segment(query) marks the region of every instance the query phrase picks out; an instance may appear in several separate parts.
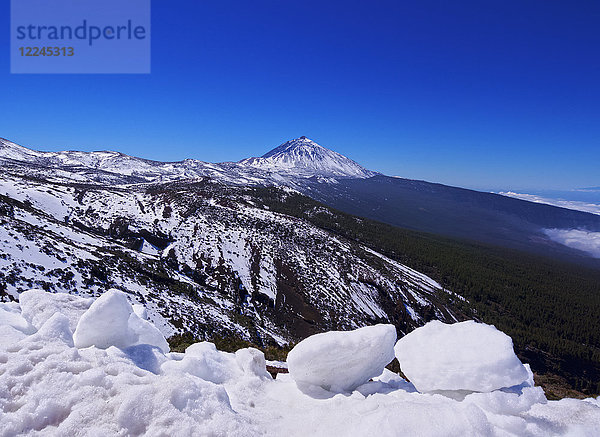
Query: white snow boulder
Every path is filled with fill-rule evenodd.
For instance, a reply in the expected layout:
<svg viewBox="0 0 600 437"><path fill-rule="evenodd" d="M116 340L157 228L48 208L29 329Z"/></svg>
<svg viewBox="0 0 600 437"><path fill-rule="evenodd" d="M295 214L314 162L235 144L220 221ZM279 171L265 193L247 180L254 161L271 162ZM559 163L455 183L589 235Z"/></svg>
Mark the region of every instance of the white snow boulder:
<svg viewBox="0 0 600 437"><path fill-rule="evenodd" d="M515 386L521 384L529 379L529 373L514 353L512 339L493 326L469 321L452 324L446 324L439 321L431 321L424 326L416 329L399 340L394 348L402 371L419 392L446 391L460 390L482 392L489 392L502 388Z"/></svg>
<svg viewBox="0 0 600 437"><path fill-rule="evenodd" d="M73 335L75 347L82 348L93 346L100 348L105 349L111 346L115 346L122 349L135 344L138 340L139 336L130 328L129 323L130 316L133 312L132 306L128 301L126 295L122 292L114 289L108 291L98 298L80 318L76 329Z"/></svg>
<svg viewBox="0 0 600 437"><path fill-rule="evenodd" d="M352 331L334 331L317 334L307 338L299 343L289 352L287 361L290 374L299 388L319 387L330 392L339 393L350 392L370 379L380 375L385 367L394 359L394 345L396 341L396 331L393 325L382 324L362 328Z"/></svg>
<svg viewBox="0 0 600 437"><path fill-rule="evenodd" d="M61 342L71 347L73 346L73 335L70 326L70 322L67 316L60 313L56 313L46 321L38 331L28 339L35 341L48 342Z"/></svg>
<svg viewBox="0 0 600 437"><path fill-rule="evenodd" d="M263 351L253 348L244 348L246 349L241 349L235 352L235 358L238 365L245 375L255 376L266 379L273 379L266 369L266 362Z"/></svg>

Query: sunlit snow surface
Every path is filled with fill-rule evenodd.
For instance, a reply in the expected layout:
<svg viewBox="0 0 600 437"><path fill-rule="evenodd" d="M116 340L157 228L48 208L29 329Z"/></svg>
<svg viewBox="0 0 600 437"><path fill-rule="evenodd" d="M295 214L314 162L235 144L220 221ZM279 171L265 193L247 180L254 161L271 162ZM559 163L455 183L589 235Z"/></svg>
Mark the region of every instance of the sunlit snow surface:
<svg viewBox="0 0 600 437"><path fill-rule="evenodd" d="M432 321L402 338L396 345L396 355L401 365L401 370L412 382L420 392L429 392L442 390L486 392L519 385L528 379L528 372L515 354L511 338L492 326L472 321L450 324L445 324L439 321Z"/></svg>
<svg viewBox="0 0 600 437"><path fill-rule="evenodd" d="M211 343L195 343L183 353L163 353L160 348L164 342L144 319L143 309L129 307L126 295L116 291L107 292L94 302L81 297L31 291L21 294L21 303L0 303L0 435L106 436L121 435L179 436L218 435L425 436L549 436L553 435L600 436L600 399L547 401L540 387L533 387L530 373L519 386L484 392L461 390L419 394L412 384L389 371L369 381L373 367L366 364L371 360L393 357L393 341L375 341L369 353L363 353L364 341L379 332L386 338L391 335L385 325L375 329L326 334L310 339L309 348L301 348L293 353L304 363L317 350L336 372L329 372L337 381L349 376L364 380L352 393L334 393L323 389L307 393L299 390L291 374L279 374L275 381L266 373L264 355L255 349L243 349L233 353L218 352ZM421 359L429 359L431 369L448 362L445 346L434 341L448 339L448 325L433 323L415 334L407 334L396 348L396 352L407 346L412 336L422 343ZM472 323L462 325L456 335L486 343L486 336L500 334L492 328ZM494 351L487 348L458 355L464 359L494 359L484 355ZM498 361L495 368L470 367L472 372L504 371ZM471 375L473 379L490 377L483 374ZM439 362L435 352L438 348L443 352ZM490 338L492 345L498 345L498 339ZM316 366L313 372L324 372ZM468 341L460 347L469 348Z"/></svg>

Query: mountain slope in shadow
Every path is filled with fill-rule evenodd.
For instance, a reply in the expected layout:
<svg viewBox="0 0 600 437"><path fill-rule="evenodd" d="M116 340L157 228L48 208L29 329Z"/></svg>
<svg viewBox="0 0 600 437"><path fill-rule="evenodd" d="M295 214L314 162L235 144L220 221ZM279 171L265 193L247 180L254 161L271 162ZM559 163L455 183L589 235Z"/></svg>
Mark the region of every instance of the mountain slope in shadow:
<svg viewBox="0 0 600 437"><path fill-rule="evenodd" d="M404 228L472 240L568 259L597 264L585 253L554 242L542 231L549 228L568 229L582 229L600 233L600 216L588 213L542 204L529 202L500 195L421 181L378 175L367 179L351 179L339 180L334 184L319 183L316 179L311 180L309 194L313 198L345 212L361 216Z"/></svg>

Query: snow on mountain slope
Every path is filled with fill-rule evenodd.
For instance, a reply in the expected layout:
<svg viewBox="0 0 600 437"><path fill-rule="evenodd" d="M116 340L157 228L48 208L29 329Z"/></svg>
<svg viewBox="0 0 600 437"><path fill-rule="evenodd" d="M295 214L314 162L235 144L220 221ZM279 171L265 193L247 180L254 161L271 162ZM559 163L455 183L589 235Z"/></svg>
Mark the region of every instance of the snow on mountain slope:
<svg viewBox="0 0 600 437"><path fill-rule="evenodd" d="M0 139L0 159L6 168L18 168L26 171L32 175L52 176L53 180L78 180L88 182L107 183L127 183L185 179L208 175L212 173L219 174L219 168L214 168L214 165L194 160L188 160L172 163L158 162L130 156L118 152L108 151L88 152L72 151L50 152L40 152L28 149L5 140Z"/></svg>
<svg viewBox="0 0 600 437"><path fill-rule="evenodd" d="M206 178L237 186L269 186L290 188L338 210L404 228L456 238L472 240L560 259L566 259L596 267L596 263L589 251L582 250L580 245L566 244L561 240L551 238L546 229L600 231L600 219L598 215L587 214L530 202L517 201L503 196L408 179L392 178L365 169L355 162L304 137L287 142L258 158L250 158L237 162L211 163L190 159L177 162L159 162L129 156L116 152L37 152L0 138L0 167L6 172L59 183L81 183L101 185L120 185L202 180Z"/></svg>
<svg viewBox="0 0 600 437"><path fill-rule="evenodd" d="M16 144L12 142L2 138L0 138L0 159L14 160L19 161L32 161L41 156L42 156L43 152L38 152Z"/></svg>
<svg viewBox="0 0 600 437"><path fill-rule="evenodd" d="M302 220L270 211L254 188L229 185L206 178L165 184L138 184L107 186L33 179L5 171L0 177L0 294L4 300L17 298L19 292L29 288L42 288L49 291L72 293L82 289L95 297L111 287L126 291L134 302L145 305L153 322L168 336L176 332L190 331L204 338L220 335L234 335L262 344L295 340L326 329L349 329L380 321L392 322L405 332L433 317L449 321L455 320L454 310L441 304L458 298L440 287L435 281L372 250L335 236ZM279 189L280 197L284 201L290 189Z"/></svg>
<svg viewBox="0 0 600 437"><path fill-rule="evenodd" d="M376 175L377 173L366 169L350 159L338 153L323 147L306 137L302 137L284 143L261 157L244 159L239 163L249 166L271 171L285 171L301 177L332 177L367 178Z"/></svg>
<svg viewBox="0 0 600 437"><path fill-rule="evenodd" d="M239 162L211 163L190 159L177 162L158 162L130 156L117 152L108 151L90 152L69 151L57 152L40 152L31 150L0 138L0 163L7 168L36 177L40 176L57 181L63 180L99 183L124 184L146 182L165 182L206 177L237 185L284 185L300 189L302 180L309 177L328 178L362 178L374 176L376 173L365 169L353 161L303 137L288 142L268 153L263 158L251 158Z"/></svg>

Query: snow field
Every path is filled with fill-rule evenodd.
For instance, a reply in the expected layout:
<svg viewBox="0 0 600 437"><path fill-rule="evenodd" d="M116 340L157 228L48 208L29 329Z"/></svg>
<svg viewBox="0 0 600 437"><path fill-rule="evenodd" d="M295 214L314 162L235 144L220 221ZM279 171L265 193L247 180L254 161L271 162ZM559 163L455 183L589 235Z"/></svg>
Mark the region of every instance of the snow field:
<svg viewBox="0 0 600 437"><path fill-rule="evenodd" d="M130 305L126 293L110 290L96 300L35 290L22 293L20 303L0 303L0 436L31 435L155 436L164 435L191 436L267 435L366 436L595 436L600 435L600 399L547 401L541 388L534 386L531 372L515 358L510 339L491 326L467 322L450 325L432 322L396 341L396 331L392 325L377 325L346 332L332 332L315 335L299 343L288 355L289 374L279 374L274 381L266 371L264 355L252 347L232 353L219 352L211 342L191 344L184 353L169 352L164 339L146 318L144 307ZM412 383L383 368L394 358L394 350Z"/></svg>

